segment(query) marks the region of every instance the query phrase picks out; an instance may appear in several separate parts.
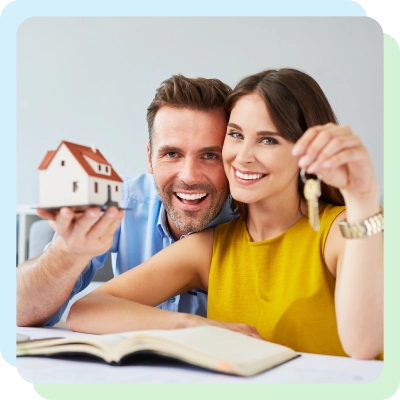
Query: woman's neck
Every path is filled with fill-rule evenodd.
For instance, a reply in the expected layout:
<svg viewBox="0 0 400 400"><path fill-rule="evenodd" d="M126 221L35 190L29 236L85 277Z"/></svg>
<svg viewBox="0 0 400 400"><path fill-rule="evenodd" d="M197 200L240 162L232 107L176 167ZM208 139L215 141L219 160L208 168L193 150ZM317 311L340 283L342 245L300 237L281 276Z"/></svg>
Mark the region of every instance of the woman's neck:
<svg viewBox="0 0 400 400"><path fill-rule="evenodd" d="M278 236L287 230L295 224L304 216L307 206L297 193L297 196L288 196L284 199L266 199L262 201L248 205L248 210L247 229L253 241L257 241L266 240Z"/></svg>

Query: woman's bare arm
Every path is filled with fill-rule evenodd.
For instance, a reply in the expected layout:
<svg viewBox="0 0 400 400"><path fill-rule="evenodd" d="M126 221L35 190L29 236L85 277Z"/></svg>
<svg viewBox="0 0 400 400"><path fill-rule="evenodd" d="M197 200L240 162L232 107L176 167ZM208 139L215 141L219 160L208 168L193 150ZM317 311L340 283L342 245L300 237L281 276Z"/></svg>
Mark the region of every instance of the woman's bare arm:
<svg viewBox="0 0 400 400"><path fill-rule="evenodd" d="M208 285L208 278L212 254L213 230L211 229L190 236L175 243L157 254L143 264L113 279L75 303L71 308L67 321L67 325L71 330L100 334L125 331L153 329L173 329L205 325L219 326L240 332L250 336L260 338L255 328L242 324L225 323L208 319L193 315L159 309L153 307L174 296L196 287L207 291Z"/></svg>

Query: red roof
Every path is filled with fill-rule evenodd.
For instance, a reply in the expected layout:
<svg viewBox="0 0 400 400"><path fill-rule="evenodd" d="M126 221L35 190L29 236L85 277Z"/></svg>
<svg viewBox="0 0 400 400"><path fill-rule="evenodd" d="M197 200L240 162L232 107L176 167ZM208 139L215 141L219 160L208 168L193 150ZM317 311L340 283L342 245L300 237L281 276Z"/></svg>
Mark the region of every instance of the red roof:
<svg viewBox="0 0 400 400"><path fill-rule="evenodd" d="M121 182L123 181L97 148L95 153L90 146L88 147L69 142L62 141L56 150L49 151L47 152L38 169L41 170L47 169L55 155L63 144L68 148L75 158L84 169L89 176ZM106 164L111 168L111 175L100 174L93 170L93 169L85 159L84 155L99 163Z"/></svg>

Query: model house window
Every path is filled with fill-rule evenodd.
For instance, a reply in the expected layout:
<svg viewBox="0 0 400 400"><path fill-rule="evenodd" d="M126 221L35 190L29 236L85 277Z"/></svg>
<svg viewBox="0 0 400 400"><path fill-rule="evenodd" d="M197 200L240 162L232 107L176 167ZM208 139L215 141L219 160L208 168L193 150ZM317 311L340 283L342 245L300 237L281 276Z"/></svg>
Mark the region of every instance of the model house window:
<svg viewBox="0 0 400 400"><path fill-rule="evenodd" d="M98 183L96 182L94 182L94 189L95 193L98 193Z"/></svg>
<svg viewBox="0 0 400 400"><path fill-rule="evenodd" d="M65 166L65 162L63 159L61 162L61 166Z"/></svg>
<svg viewBox="0 0 400 400"><path fill-rule="evenodd" d="M118 192L118 186L115 187L116 192Z"/></svg>
<svg viewBox="0 0 400 400"><path fill-rule="evenodd" d="M101 165L99 163L98 168L98 170L101 171Z"/></svg>
<svg viewBox="0 0 400 400"><path fill-rule="evenodd" d="M76 192L78 188L78 182L73 182L73 192Z"/></svg>
<svg viewBox="0 0 400 400"><path fill-rule="evenodd" d="M105 169L106 172L108 172L108 166L106 166Z"/></svg>

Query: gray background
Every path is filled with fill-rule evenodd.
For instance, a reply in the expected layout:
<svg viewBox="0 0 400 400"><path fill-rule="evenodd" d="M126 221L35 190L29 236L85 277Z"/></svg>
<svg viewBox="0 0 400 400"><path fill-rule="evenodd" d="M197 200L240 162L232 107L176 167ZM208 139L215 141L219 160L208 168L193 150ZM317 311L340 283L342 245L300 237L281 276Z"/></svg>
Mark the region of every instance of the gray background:
<svg viewBox="0 0 400 400"><path fill-rule="evenodd" d="M136 17L106 18L44 18L34 17L27 20L20 26L17 39L17 204L38 203L38 167L47 150L55 149L62 139L89 146L94 142L119 174L134 175L145 172L147 167L146 148L147 138L146 109L150 103L159 84L173 74L180 73L190 77L218 78L233 86L244 76L269 68L290 67L299 69L311 75L322 87L340 122L351 125L370 151L381 187L383 183L383 35L380 26L373 20L365 17L321 18L284 17L224 18L217 17L205 18Z"/></svg>

